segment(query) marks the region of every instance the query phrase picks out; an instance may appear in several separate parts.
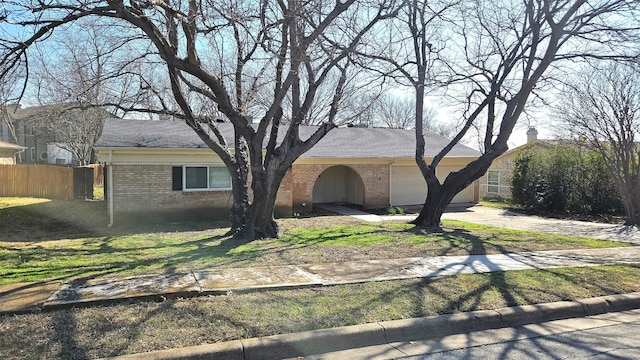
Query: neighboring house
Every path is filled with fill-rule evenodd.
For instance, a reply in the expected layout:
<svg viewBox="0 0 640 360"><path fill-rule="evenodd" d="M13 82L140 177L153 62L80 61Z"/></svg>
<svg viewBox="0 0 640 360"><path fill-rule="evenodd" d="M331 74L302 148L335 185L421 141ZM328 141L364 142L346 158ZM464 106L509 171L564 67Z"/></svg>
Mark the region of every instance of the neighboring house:
<svg viewBox="0 0 640 360"><path fill-rule="evenodd" d="M12 142L24 147L26 152L17 160L23 164L49 164L68 165L77 164L77 160L68 149L68 139L60 135L73 136L76 128L67 125L59 125L65 127L54 133L47 124L51 124L53 120L61 120L60 114L63 109L68 108L72 104L56 104L28 107L23 108L20 104L10 104L3 108L2 114L4 118L0 118L0 141ZM103 113L101 119L113 116L104 110L97 110ZM92 134L78 134L79 138L88 137ZM53 150L56 154L49 154ZM82 130L82 125L77 127ZM91 143L87 147L91 149Z"/></svg>
<svg viewBox="0 0 640 360"><path fill-rule="evenodd" d="M135 214L153 213L159 210L195 210L209 214L227 214L232 202L230 177L221 159L200 140L184 122L107 119L102 134L95 147L99 161L107 165L106 197L111 218L129 217ZM424 204L427 191L426 184L414 161L415 147L414 131L393 129L348 127L334 129L294 163L282 182L276 203L276 216L283 217L310 210L318 203L349 203L367 208ZM451 172L461 168L479 156L479 151L457 144L438 166L437 174L442 180ZM425 136L427 146L425 155L429 161L449 140L434 134L429 134ZM477 181L454 197L453 203L473 203L478 201ZM230 123L220 123L219 128L229 143L233 144L233 129ZM303 139L311 135L317 127L303 126L300 130Z"/></svg>
<svg viewBox="0 0 640 360"><path fill-rule="evenodd" d="M556 142L551 140L537 140L538 131L532 126L527 132L527 143L523 145L507 151L503 154L495 159L485 174L479 180L479 195L480 199L502 198L507 199L511 199L512 195L511 188L511 177L516 159L521 150L533 146L547 148L551 147Z"/></svg>
<svg viewBox="0 0 640 360"><path fill-rule="evenodd" d="M9 118L0 120L0 141L17 142L17 144L25 148L25 151L20 158L18 162L24 164L29 164L48 163L47 144L55 140L52 135L39 126L38 120L46 116L51 112L53 105L48 105L23 108L19 105L15 104L7 105L5 115ZM13 131L9 130L9 126L13 127ZM9 124L4 120L8 120Z"/></svg>
<svg viewBox="0 0 640 360"><path fill-rule="evenodd" d="M72 152L65 148L65 144L61 143L49 143L47 146L47 160L49 164L64 165L74 165L74 157Z"/></svg>
<svg viewBox="0 0 640 360"><path fill-rule="evenodd" d="M0 165L11 165L16 164L16 159L18 154L24 152L25 148L17 145L2 141L0 141Z"/></svg>

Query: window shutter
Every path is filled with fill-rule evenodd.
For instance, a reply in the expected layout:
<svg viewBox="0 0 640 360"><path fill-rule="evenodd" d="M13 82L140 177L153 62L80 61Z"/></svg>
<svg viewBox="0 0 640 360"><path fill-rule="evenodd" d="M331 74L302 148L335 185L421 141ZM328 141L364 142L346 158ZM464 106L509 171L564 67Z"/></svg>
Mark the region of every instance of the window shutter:
<svg viewBox="0 0 640 360"><path fill-rule="evenodd" d="M183 190L183 171L182 173L183 168L180 166L176 166L172 167L172 190L176 191L180 191Z"/></svg>

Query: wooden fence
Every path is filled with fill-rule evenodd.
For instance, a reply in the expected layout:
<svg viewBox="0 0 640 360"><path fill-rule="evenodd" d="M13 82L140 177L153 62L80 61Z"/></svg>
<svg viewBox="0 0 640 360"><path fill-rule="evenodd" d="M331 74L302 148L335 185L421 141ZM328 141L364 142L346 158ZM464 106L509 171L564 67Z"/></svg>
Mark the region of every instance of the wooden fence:
<svg viewBox="0 0 640 360"><path fill-rule="evenodd" d="M104 184L104 165L102 164L93 164L87 166L93 168L93 185L94 187L103 186Z"/></svg>
<svg viewBox="0 0 640 360"><path fill-rule="evenodd" d="M70 199L74 197L73 174L73 168L48 165L0 165L0 196L33 197L55 199Z"/></svg>

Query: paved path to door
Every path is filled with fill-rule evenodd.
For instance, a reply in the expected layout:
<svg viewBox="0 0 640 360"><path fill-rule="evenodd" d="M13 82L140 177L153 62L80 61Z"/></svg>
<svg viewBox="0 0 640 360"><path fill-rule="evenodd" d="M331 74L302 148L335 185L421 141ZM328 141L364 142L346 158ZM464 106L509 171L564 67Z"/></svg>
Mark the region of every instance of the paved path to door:
<svg viewBox="0 0 640 360"><path fill-rule="evenodd" d="M620 225L546 218L528 215L505 210L476 205L468 208L456 208L443 214L442 220L455 220L505 228L528 231L535 231L554 234L567 235L619 241L640 245L640 230L636 227ZM321 207L340 214L352 216L365 221L403 220L408 221L414 219L415 215L380 216L342 206L330 204L322 204Z"/></svg>

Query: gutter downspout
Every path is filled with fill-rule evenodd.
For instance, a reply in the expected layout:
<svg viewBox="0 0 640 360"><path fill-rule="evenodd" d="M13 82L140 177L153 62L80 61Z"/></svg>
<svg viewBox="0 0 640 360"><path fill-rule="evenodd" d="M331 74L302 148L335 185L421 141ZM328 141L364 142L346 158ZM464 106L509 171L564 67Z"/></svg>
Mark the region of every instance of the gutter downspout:
<svg viewBox="0 0 640 360"><path fill-rule="evenodd" d="M393 163L394 165L397 161L397 158L394 158L392 162L390 162L389 169L389 186L388 190L389 198L389 206L393 206L392 196L393 192L393 184L392 179L393 179L392 175L393 171L392 172Z"/></svg>
<svg viewBox="0 0 640 360"><path fill-rule="evenodd" d="M107 192L108 198L108 208L109 220L108 227L112 227L114 223L114 207L113 209L114 204L113 197L114 199L113 188L113 183L112 160L112 149L109 149L109 154L107 166L107 179L108 185L107 183L108 188Z"/></svg>

